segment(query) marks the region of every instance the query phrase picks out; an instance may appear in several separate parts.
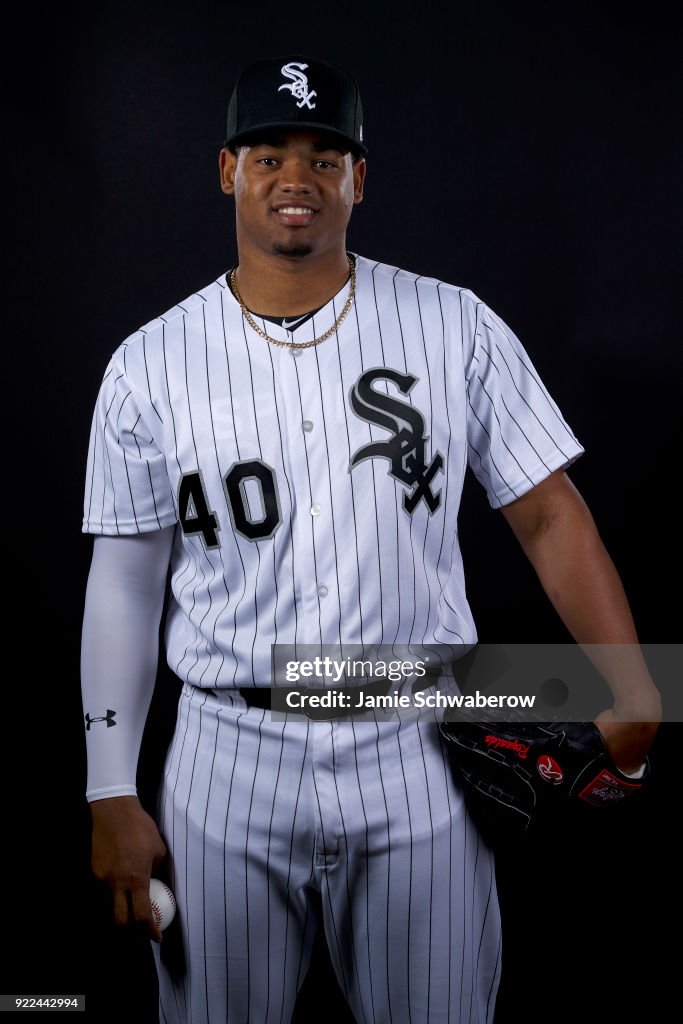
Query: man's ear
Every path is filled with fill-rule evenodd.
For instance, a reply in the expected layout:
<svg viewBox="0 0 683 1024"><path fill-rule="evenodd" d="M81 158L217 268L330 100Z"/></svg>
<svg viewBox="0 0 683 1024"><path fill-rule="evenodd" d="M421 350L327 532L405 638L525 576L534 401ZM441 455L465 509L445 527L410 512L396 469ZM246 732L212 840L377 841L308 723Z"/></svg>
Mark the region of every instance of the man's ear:
<svg viewBox="0 0 683 1024"><path fill-rule="evenodd" d="M221 148L219 156L219 163L221 190L228 195L234 194L234 181L237 163L237 155L227 148Z"/></svg>
<svg viewBox="0 0 683 1024"><path fill-rule="evenodd" d="M354 192L354 204L358 204L362 201L366 171L366 160L361 157L354 161L353 166Z"/></svg>

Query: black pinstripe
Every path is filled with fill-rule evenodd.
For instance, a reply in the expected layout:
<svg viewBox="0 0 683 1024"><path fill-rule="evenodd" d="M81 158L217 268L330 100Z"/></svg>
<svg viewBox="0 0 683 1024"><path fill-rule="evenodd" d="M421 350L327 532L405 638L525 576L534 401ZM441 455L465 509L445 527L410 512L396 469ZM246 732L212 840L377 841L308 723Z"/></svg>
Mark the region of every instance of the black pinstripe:
<svg viewBox="0 0 683 1024"><path fill-rule="evenodd" d="M275 371L272 358L272 352L269 348L268 352L270 361L273 396L273 406L277 420L281 455L284 463L285 448L280 411L275 383ZM292 562L291 582L292 592L296 589L295 548L293 538L293 520L290 516L288 527L288 537ZM293 505L293 500L291 484L288 476L285 476L285 484L287 488L290 509ZM295 601L293 610L294 618L294 636L298 637L298 611ZM276 572L275 572L276 604L279 591ZM277 686L277 679L273 683ZM276 554L273 550L273 559Z"/></svg>
<svg viewBox="0 0 683 1024"><path fill-rule="evenodd" d="M332 520L332 541L335 558L334 559L336 568L340 565L335 525L335 504L329 470L327 476L327 490L329 498L330 513ZM329 452L330 446L325 418L325 406L322 400L322 383L320 379L320 369L317 352L314 348L321 399L322 428L325 441L325 447ZM341 594L338 567L335 573L336 590L339 608L338 623L338 633L335 639L340 645L342 642L341 605ZM336 339L338 347L338 335Z"/></svg>
<svg viewBox="0 0 683 1024"><path fill-rule="evenodd" d="M412 621L409 634L412 640L414 634L417 609L416 590L416 567L413 533L413 520L411 520L410 541L412 557L408 560L408 564L412 571L413 591L411 604L412 608ZM392 284L396 309L396 315L399 328L403 358L403 368L407 371L407 365L404 335L401 321L401 317L396 289L396 278L399 272L397 270L392 277ZM397 513L396 521L398 526L398 511L402 497L396 481L395 486L397 497L396 505ZM399 615L396 634L393 642L398 642L400 631L400 615ZM397 537L397 549L400 556L401 544ZM412 404L411 398L409 394L406 399Z"/></svg>
<svg viewBox="0 0 683 1024"><path fill-rule="evenodd" d="M226 370L228 385L228 391L232 400L232 384L226 327L225 326L224 294L221 298L221 323L226 363ZM236 678L238 659L235 650L235 638L237 631L237 611L241 600L241 598L235 603L230 641L235 670L231 681L232 685L236 685ZM235 547L240 560L242 570L244 586L242 596L246 593L247 579L246 569L239 544L235 543ZM231 399L230 405L232 421L232 425L236 443L237 454L239 459L239 441L235 421L234 406ZM215 675L214 685L218 684L220 673L219 669ZM219 464L217 460L217 469Z"/></svg>
<svg viewBox="0 0 683 1024"><path fill-rule="evenodd" d="M358 600L358 607L361 613L359 620L359 637L362 645L364 641L361 593L361 573L358 537L357 508L358 503L353 475L351 475L350 485L352 497L351 510L354 532L354 544ZM348 393L348 387L344 377L341 358L341 349L338 332L335 337L340 380L341 380L344 394ZM346 404L344 404L344 423L347 446L347 454L348 464L350 464L352 454L349 433L348 416ZM333 300L333 312L336 319L337 313L336 306ZM379 595L380 609L382 599L381 588L379 588ZM377 518L375 514L375 523L377 527ZM355 315L359 316L356 308Z"/></svg>
<svg viewBox="0 0 683 1024"><path fill-rule="evenodd" d="M213 748L211 756L211 767L209 775L209 793L211 788L211 783L213 778L218 742L219 723L217 710L213 714L215 718L216 727L215 727ZM201 875L202 883L203 901L206 905L207 900L212 898L214 894L207 892L206 879L206 866L205 847L203 843ZM208 972L206 969L206 961L205 959L204 982L205 1003L208 1009L210 1004ZM207 830L209 806L209 802L207 799L204 810L203 833L205 836ZM203 918L203 949L207 949L206 917Z"/></svg>

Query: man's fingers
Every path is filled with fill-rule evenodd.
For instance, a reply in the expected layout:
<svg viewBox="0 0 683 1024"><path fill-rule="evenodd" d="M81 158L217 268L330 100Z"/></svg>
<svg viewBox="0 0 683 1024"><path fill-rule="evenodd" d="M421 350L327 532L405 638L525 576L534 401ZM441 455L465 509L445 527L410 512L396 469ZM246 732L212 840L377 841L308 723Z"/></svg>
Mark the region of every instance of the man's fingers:
<svg viewBox="0 0 683 1024"><path fill-rule="evenodd" d="M131 889L118 888L113 890L113 911L114 923L118 926L134 926L144 931L155 941L160 942L162 938L162 933L153 915L149 895L149 881L148 884Z"/></svg>
<svg viewBox="0 0 683 1024"><path fill-rule="evenodd" d="M155 941L160 942L162 938L162 933L154 917L149 896L149 878L142 882L127 886L111 886L113 902L113 918L116 926L134 926L144 931Z"/></svg>
<svg viewBox="0 0 683 1024"><path fill-rule="evenodd" d="M161 942L162 938L162 934L161 930L157 924L152 911L149 895L149 881L148 879L146 885L138 887L131 892L131 900L132 918L136 925L146 931L154 941Z"/></svg>
<svg viewBox="0 0 683 1024"><path fill-rule="evenodd" d="M113 902L113 915L115 924L119 926L124 926L130 923L131 917L128 890L120 888L112 888Z"/></svg>

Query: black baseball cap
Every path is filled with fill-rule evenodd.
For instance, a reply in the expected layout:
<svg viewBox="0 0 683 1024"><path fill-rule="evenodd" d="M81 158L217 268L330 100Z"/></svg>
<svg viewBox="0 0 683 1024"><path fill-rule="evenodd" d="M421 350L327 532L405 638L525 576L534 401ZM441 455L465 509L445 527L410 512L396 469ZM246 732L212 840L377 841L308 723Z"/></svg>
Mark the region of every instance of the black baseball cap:
<svg viewBox="0 0 683 1024"><path fill-rule="evenodd" d="M334 137L362 156L368 152L363 140L363 114L357 81L342 68L306 55L289 55L280 57L258 60L241 71L228 106L226 146L233 147L266 130L277 128L319 130Z"/></svg>

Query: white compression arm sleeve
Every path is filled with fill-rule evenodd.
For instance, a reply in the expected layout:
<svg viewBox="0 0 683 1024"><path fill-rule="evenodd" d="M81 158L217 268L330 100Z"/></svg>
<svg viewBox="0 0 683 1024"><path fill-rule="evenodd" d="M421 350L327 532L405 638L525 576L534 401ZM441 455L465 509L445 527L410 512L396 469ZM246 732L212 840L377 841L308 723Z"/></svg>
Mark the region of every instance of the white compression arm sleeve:
<svg viewBox="0 0 683 1024"><path fill-rule="evenodd" d="M131 536L96 536L86 591L81 650L81 689L86 732L87 770L86 799L90 801L111 797L136 794L137 765L145 723L154 687L158 659L159 631L170 554L175 526L158 531Z"/></svg>

